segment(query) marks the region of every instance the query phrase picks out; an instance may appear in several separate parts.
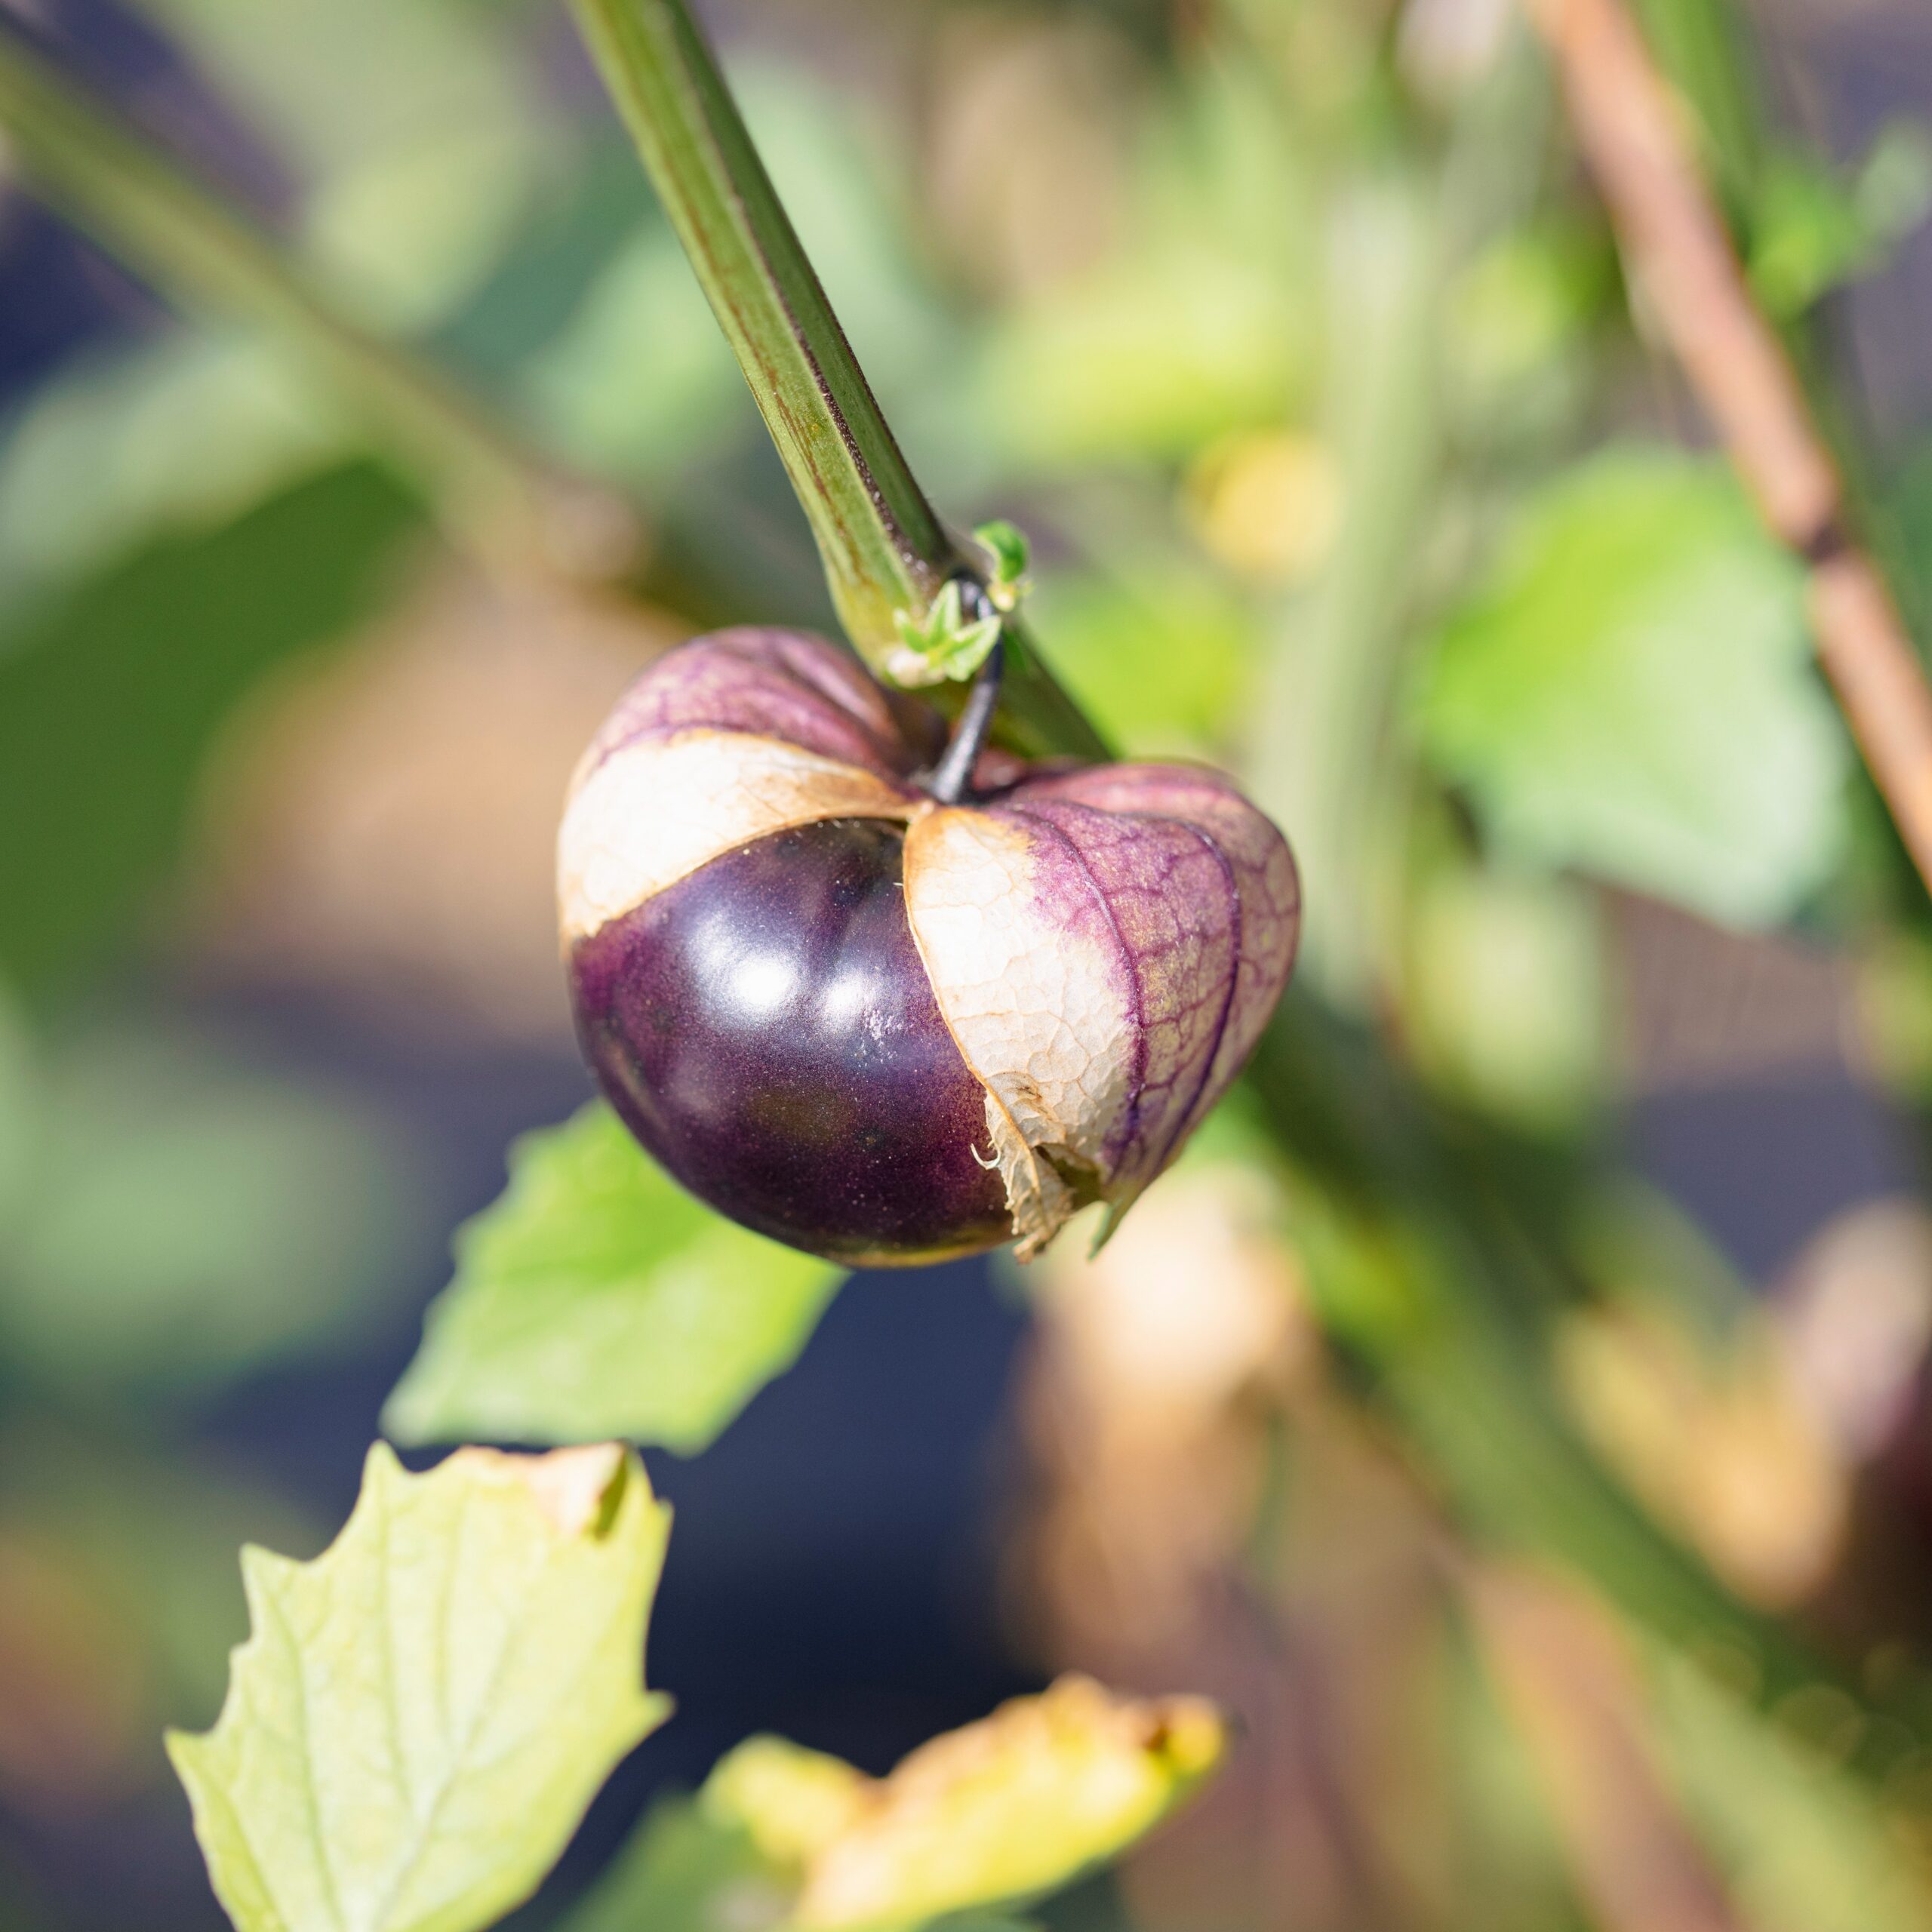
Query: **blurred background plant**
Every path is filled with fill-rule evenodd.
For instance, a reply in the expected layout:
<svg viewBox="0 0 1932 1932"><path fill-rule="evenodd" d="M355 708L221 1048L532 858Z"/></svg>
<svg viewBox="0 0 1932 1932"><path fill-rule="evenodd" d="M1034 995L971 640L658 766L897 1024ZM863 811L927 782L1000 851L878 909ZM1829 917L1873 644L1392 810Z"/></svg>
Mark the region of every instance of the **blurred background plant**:
<svg viewBox="0 0 1932 1932"><path fill-rule="evenodd" d="M688 1712L616 1782L535 1915L565 1911L651 1789L769 1727L881 1770L911 1745L1060 1667L1221 1697L1247 1727L1231 1773L1180 1826L1053 1910L1068 1927L1883 1932L1932 1920L1932 1442L1923 1368L1932 1331L1932 912L1812 662L1803 568L1761 530L1613 243L1540 47L1505 0L788 0L707 9L766 160L915 469L957 525L1011 515L1033 539L1035 629L1080 703L1130 752L1206 756L1238 768L1296 841L1310 906L1303 983L1244 1090L1099 1260L851 1283L808 1345L715 1449L652 1469L681 1512L653 1663ZM244 1535L306 1552L340 1519L458 1219L498 1190L503 1140L581 1097L552 938L549 841L569 765L628 675L691 629L742 617L832 623L809 538L724 344L564 18L534 0L9 0L0 49L35 42L258 217L366 338L349 350L174 260L184 318L28 198L32 94L0 59L0 120L20 141L0 232L0 1927L217 1924L158 1746L160 1724L207 1721L242 1616L232 1549ZM1864 532L1922 638L1932 634L1932 25L1909 0L1647 0L1640 11L1749 267L1841 448ZM419 403L404 343L488 401Z"/></svg>

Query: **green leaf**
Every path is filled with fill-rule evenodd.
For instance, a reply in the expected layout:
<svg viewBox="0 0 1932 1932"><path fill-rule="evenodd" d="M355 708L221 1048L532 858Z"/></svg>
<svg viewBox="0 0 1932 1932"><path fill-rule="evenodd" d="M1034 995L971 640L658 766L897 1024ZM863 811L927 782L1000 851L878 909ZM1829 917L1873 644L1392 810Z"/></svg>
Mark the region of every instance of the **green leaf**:
<svg viewBox="0 0 1932 1932"><path fill-rule="evenodd" d="M1008 520L996 519L977 525L973 535L991 565L986 593L996 609L1004 613L1014 611L1032 589L1029 576L1030 546L1023 533Z"/></svg>
<svg viewBox="0 0 1932 1932"><path fill-rule="evenodd" d="M1488 586L1447 625L1423 678L1417 712L1426 751L1443 775L1466 788L1497 844L1519 859L1581 868L1738 926L1764 926L1788 914L1830 870L1843 832L1842 789L1849 762L1843 734L1808 659L1800 568L1763 534L1735 485L1715 465L1660 452L1627 451L1603 456L1565 477L1530 507Z"/></svg>
<svg viewBox="0 0 1932 1932"><path fill-rule="evenodd" d="M1778 316L1797 316L1829 291L1878 269L1890 247L1917 226L1932 205L1932 147L1924 130L1911 122L1895 122L1881 131L1856 177L1847 180L1809 152L1795 152L1774 155L1767 164L1753 214L1749 278L1761 300Z"/></svg>
<svg viewBox="0 0 1932 1932"><path fill-rule="evenodd" d="M1750 282L1761 303L1777 317L1796 317L1832 289L1875 267L1881 245L1862 215L1853 190L1830 167L1807 153L1776 156L1767 168L1764 183L1755 210L1749 266Z"/></svg>
<svg viewBox="0 0 1932 1932"><path fill-rule="evenodd" d="M895 614L899 644L884 660L884 674L901 685L915 688L972 677L1001 636L1001 620L996 614L969 620L964 614L960 583L949 580L922 614L903 610Z"/></svg>
<svg viewBox="0 0 1932 1932"><path fill-rule="evenodd" d="M724 1815L709 1792L700 1800L680 1792L655 1802L591 1890L561 1922L561 1932L750 1932L786 1925L798 1890L798 1877L761 1854L746 1826ZM980 1909L934 1921L949 1932L1032 1932L1017 1919Z"/></svg>
<svg viewBox="0 0 1932 1932"><path fill-rule="evenodd" d="M465 1449L423 1475L409 1475L380 1444L371 1452L357 1507L337 1542L306 1565L251 1548L242 1556L254 1635L235 1654L228 1701L211 1733L169 1738L217 1892L240 1932L468 1932L489 1924L528 1896L558 1855L610 1769L666 1715L667 1701L642 1690L638 1665L669 1526L638 1463L613 1444L526 1458Z"/></svg>
<svg viewBox="0 0 1932 1932"><path fill-rule="evenodd" d="M764 1383L792 1364L844 1275L841 1268L749 1233L706 1209L646 1158L608 1106L593 1103L560 1128L525 1136L512 1147L508 1191L458 1232L456 1280L430 1310L424 1345L387 1405L385 1426L401 1441L420 1441L463 1437L552 1443L617 1435L694 1454L709 1444Z"/></svg>
<svg viewBox="0 0 1932 1932"><path fill-rule="evenodd" d="M28 835L0 840L0 968L31 990L61 978L121 938L158 877L177 859L203 758L214 737L256 680L299 651L338 639L377 602L404 543L422 527L419 509L374 466L357 464L305 481L210 534L165 539L72 592L0 643L0 823Z"/></svg>
<svg viewBox="0 0 1932 1932"><path fill-rule="evenodd" d="M799 1890L791 1924L835 1932L861 1927L912 1927L968 1912L981 1924L988 1910L1044 1897L1121 1853L1186 1801L1217 1768L1226 1746L1226 1723L1211 1705L1190 1697L1141 1702L1117 1698L1088 1678L1069 1675L1038 1696L1013 1700L986 1719L931 1740L881 1780L869 1779L841 1761L770 1737L749 1739L715 1767L700 1801L712 1820L742 1827L774 1868L792 1872Z"/></svg>
<svg viewBox="0 0 1932 1932"><path fill-rule="evenodd" d="M584 1903L566 1920L563 1932L725 1932L749 1927L908 1928L938 1924L958 1932L1019 1932L1019 1923L997 1908L1057 1890L1122 1851L1194 1793L1217 1765L1226 1743L1225 1725L1211 1706L1190 1698L1143 1703L1115 1698L1090 1680L1070 1676L1040 1696L1014 1700L985 1720L931 1740L882 1780L868 1777L841 1759L768 1736L750 1738L718 1762L695 1801L680 1795L654 1806Z"/></svg>
<svg viewBox="0 0 1932 1932"><path fill-rule="evenodd" d="M745 1828L710 1814L687 1795L664 1797L653 1805L594 1887L565 1921L561 1932L740 1932L783 1921L793 1888L759 1852Z"/></svg>

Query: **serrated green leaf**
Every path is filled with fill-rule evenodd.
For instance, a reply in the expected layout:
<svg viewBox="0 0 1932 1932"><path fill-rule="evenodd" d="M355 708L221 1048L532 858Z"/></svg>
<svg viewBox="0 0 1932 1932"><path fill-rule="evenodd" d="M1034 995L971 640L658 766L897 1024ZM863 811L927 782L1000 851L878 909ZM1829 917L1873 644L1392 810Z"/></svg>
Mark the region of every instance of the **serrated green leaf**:
<svg viewBox="0 0 1932 1932"><path fill-rule="evenodd" d="M430 1310L423 1346L387 1405L385 1426L402 1441L470 1438L551 1443L618 1436L694 1454L709 1444L763 1384L792 1364L844 1274L838 1266L773 1243L724 1220L684 1192L644 1155L608 1108L595 1103L559 1128L525 1136L512 1146L507 1192L457 1234L456 1279Z"/></svg>
<svg viewBox="0 0 1932 1932"><path fill-rule="evenodd" d="M1218 1766L1226 1746L1226 1724L1211 1704L1188 1697L1143 1702L1116 1698L1091 1679L1069 1675L1039 1696L1013 1700L986 1719L932 1740L881 1780L869 1779L841 1761L770 1737L751 1739L720 1761L700 1799L712 1820L743 1828L775 1869L792 1873L798 1890L789 1924L823 1932L918 1927L969 1913L978 1925L994 1911L1044 1897L1123 1852L1188 1799Z"/></svg>
<svg viewBox="0 0 1932 1932"><path fill-rule="evenodd" d="M1762 926L1787 915L1830 869L1841 839L1847 744L1807 656L1801 569L1761 532L1735 485L1717 465L1661 452L1628 451L1601 457L1564 478L1530 508L1490 584L1448 625L1426 671L1417 711L1425 749L1442 774L1466 787L1497 844L1520 859L1583 869L1738 926Z"/></svg>
<svg viewBox="0 0 1932 1932"><path fill-rule="evenodd" d="M669 1518L635 1459L611 1444L527 1458L465 1449L423 1475L412 1475L380 1444L371 1451L357 1506L337 1542L312 1563L297 1564L252 1547L242 1557L253 1635L234 1655L228 1700L211 1732L168 1739L217 1894L241 1932L472 1932L527 1898L557 1857L610 1769L664 1718L668 1703L638 1681L645 1634L663 1561Z"/></svg>
<svg viewBox="0 0 1932 1932"><path fill-rule="evenodd" d="M954 1932L1025 1932L1004 1908L1057 1891L1129 1846L1190 1796L1217 1765L1226 1742L1225 1725L1211 1706L1190 1698L1143 1703L1115 1698L1089 1680L1072 1676L1038 1697L1014 1699L987 1718L931 1740L882 1780L869 1777L841 1759L769 1736L750 1738L718 1762L695 1801L681 1795L661 1801L639 1825L604 1878L565 1923L565 1932L746 1932L942 1926Z"/></svg>

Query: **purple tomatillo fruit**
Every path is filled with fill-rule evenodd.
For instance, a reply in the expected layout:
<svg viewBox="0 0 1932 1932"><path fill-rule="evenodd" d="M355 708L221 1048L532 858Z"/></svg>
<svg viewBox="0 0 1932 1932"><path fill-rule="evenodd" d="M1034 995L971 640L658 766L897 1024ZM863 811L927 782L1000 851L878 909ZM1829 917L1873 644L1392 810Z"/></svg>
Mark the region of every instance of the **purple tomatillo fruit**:
<svg viewBox="0 0 1932 1932"><path fill-rule="evenodd" d="M1105 1201L1111 1225L1168 1163L1241 1068L1288 980L1300 921L1297 872L1281 835L1218 773L1181 765L1035 766L966 743L971 774L936 783L946 732L937 712L876 684L849 654L820 637L785 630L739 628L694 639L660 659L629 688L574 775L558 844L561 925L579 1038L601 1087L637 1138L682 1184L731 1219L791 1245L855 1264L912 1264L1017 1241L1022 1259L1038 1253L1078 1208Z"/></svg>

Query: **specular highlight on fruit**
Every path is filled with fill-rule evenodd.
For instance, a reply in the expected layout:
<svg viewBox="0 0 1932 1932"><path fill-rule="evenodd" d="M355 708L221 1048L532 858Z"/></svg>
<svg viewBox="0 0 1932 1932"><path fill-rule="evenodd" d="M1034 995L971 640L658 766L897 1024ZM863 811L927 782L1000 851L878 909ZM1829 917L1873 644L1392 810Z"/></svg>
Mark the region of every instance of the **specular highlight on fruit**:
<svg viewBox="0 0 1932 1932"><path fill-rule="evenodd" d="M1175 764L1030 768L998 752L983 752L958 801L935 798L928 778L946 744L937 713L877 685L844 651L808 633L748 627L699 638L660 659L622 697L574 775L558 841L562 934L580 1041L605 1094L644 1146L692 1192L740 1223L792 1245L858 1264L912 1264L1016 1241L1023 1260L1038 1253L1077 1209L1098 1199L1116 1219L1168 1163L1240 1069L1287 982L1300 920L1297 874L1281 835L1220 774Z"/></svg>

